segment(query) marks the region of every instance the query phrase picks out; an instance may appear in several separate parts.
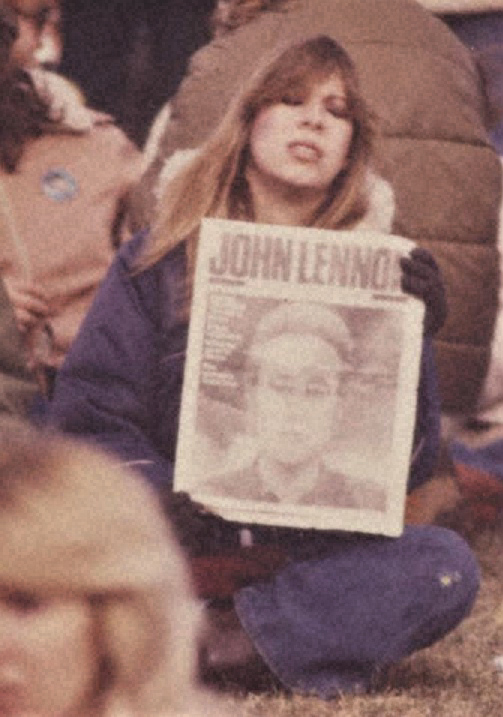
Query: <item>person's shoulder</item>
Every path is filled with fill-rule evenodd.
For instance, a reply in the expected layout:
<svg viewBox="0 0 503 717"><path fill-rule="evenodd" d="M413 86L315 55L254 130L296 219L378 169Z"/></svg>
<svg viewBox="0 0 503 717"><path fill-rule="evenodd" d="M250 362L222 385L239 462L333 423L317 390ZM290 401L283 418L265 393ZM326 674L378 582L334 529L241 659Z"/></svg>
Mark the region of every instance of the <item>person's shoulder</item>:
<svg viewBox="0 0 503 717"><path fill-rule="evenodd" d="M101 182L110 183L115 186L122 187L127 191L140 179L142 172L142 154L136 146L112 118L97 116L88 131L66 136L77 137L80 142L80 147L76 146L72 148L71 153L75 155L75 160L81 168L82 173Z"/></svg>
<svg viewBox="0 0 503 717"><path fill-rule="evenodd" d="M152 232L148 227L137 232L129 239L121 245L117 252L117 256L126 264L132 268L137 265L142 255L148 248L153 238ZM185 244L180 242L157 261L146 269L160 267L185 260Z"/></svg>
<svg viewBox="0 0 503 717"><path fill-rule="evenodd" d="M250 70L256 65L257 59L262 57L264 53L264 47L273 47L281 36L281 28L287 15L296 14L295 1L290 8L288 3L281 11L269 9L259 12L250 20L215 37L208 43L197 50L192 56L189 64L190 72L197 76L201 72L216 72L219 76L224 68L222 79L235 73L239 67L243 67L247 62L248 58L253 58L254 64ZM224 67L222 58L226 58Z"/></svg>
<svg viewBox="0 0 503 717"><path fill-rule="evenodd" d="M223 497L234 498L239 498L258 499L257 481L258 481L256 465L252 463L222 474L211 477L204 485L205 492L215 493Z"/></svg>
<svg viewBox="0 0 503 717"><path fill-rule="evenodd" d="M54 72L34 68L30 74L38 93L48 104L50 117L53 123L49 131L30 145L31 155L41 157L51 157L60 154L84 177L98 177L100 181L112 181L127 185L140 178L142 167L142 156L139 149L116 123L112 116L88 107L78 87L65 77Z"/></svg>
<svg viewBox="0 0 503 717"><path fill-rule="evenodd" d="M234 495L236 493L246 492L246 483L253 473L253 466L246 466L220 475L216 475L209 479L205 485L205 487L212 491Z"/></svg>
<svg viewBox="0 0 503 717"><path fill-rule="evenodd" d="M358 508L376 510L382 512L386 510L387 494L385 489L381 484L371 480L363 480L359 479L353 481L352 487L358 503Z"/></svg>
<svg viewBox="0 0 503 717"><path fill-rule="evenodd" d="M386 503L386 492L383 486L372 480L362 480L337 471L323 464L321 468L318 482L311 493L303 502L310 502L315 504L344 508L366 509L384 511Z"/></svg>
<svg viewBox="0 0 503 717"><path fill-rule="evenodd" d="M165 327L170 326L178 314L176 308L178 299L185 276L186 266L185 248L183 243L176 246L152 264L144 266L142 262L142 258L151 240L151 234L148 229L137 233L130 239L122 244L118 251L113 265L116 278L127 290L135 295L138 306L152 316L157 316L157 320ZM159 315L161 305L163 306L164 316Z"/></svg>
<svg viewBox="0 0 503 717"><path fill-rule="evenodd" d="M128 137L125 133L115 122L114 118L97 114L89 131L88 136L103 147L103 151L109 155L113 153L127 160L138 162L138 172L140 172L142 165L142 156L140 151L137 147Z"/></svg>
<svg viewBox="0 0 503 717"><path fill-rule="evenodd" d="M85 137L94 142L100 143L105 156L115 153L123 154L128 159L141 159L141 153L137 146L130 140L126 134L116 123L114 117L109 114L93 109L86 104L86 99L78 86L66 77L55 72L35 68L29 72L38 92L48 104L51 117L61 131L75 137Z"/></svg>

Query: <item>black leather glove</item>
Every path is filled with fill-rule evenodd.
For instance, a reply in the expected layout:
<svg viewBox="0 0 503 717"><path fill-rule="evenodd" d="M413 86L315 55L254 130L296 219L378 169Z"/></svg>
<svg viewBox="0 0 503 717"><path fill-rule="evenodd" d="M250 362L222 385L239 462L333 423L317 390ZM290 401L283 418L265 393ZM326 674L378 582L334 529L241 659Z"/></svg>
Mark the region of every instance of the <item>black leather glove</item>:
<svg viewBox="0 0 503 717"><path fill-rule="evenodd" d="M440 270L432 254L424 248L414 248L407 257L401 257L400 262L402 273L402 279L401 286L404 291L422 300L425 304L424 333L431 336L435 335L444 323L447 315L447 303L444 285Z"/></svg>

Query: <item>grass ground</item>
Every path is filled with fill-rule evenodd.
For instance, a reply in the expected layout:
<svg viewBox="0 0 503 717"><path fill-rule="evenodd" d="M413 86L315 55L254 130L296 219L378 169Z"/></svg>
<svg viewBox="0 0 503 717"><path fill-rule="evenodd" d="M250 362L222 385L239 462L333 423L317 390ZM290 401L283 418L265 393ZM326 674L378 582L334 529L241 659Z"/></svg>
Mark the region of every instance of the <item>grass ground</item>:
<svg viewBox="0 0 503 717"><path fill-rule="evenodd" d="M397 666L380 692L364 696L346 696L327 702L318 699L287 695L276 690L260 694L238 695L228 696L231 714L247 717L324 717L329 715L351 717L498 717L503 716L503 672L498 672L493 663L494 658L503 654L503 625L496 622L496 614L503 601L503 526L497 529L469 532L466 536L479 558L482 574L481 589L472 613L458 628L437 644L412 656Z"/></svg>

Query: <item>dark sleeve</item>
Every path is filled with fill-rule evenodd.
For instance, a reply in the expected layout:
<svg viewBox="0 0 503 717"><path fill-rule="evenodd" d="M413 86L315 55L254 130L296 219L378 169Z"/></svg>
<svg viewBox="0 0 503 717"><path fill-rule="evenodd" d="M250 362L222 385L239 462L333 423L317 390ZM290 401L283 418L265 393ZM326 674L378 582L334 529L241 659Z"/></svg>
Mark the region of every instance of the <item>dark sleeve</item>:
<svg viewBox="0 0 503 717"><path fill-rule="evenodd" d="M420 376L417 401L416 420L413 451L409 475L408 488L409 492L423 483L430 478L436 463L440 444L440 414L441 406L432 339L428 336L424 336L420 368Z"/></svg>
<svg viewBox="0 0 503 717"><path fill-rule="evenodd" d="M120 250L105 279L57 377L54 397L49 410L49 420L57 428L93 441L128 462L134 462L139 470L157 487L172 481L172 465L156 445L155 430L156 423L155 402L157 359L156 323L146 297L155 290L154 274L147 272L136 276L131 273L130 261L132 241Z"/></svg>

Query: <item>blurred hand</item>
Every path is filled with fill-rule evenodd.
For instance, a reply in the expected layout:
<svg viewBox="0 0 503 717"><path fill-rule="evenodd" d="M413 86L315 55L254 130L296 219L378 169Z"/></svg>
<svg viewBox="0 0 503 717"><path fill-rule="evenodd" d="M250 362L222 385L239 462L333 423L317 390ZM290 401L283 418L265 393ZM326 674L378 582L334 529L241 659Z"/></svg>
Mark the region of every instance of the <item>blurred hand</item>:
<svg viewBox="0 0 503 717"><path fill-rule="evenodd" d="M440 270L432 254L424 248L414 248L407 257L401 257L400 262L402 273L402 290L422 300L425 304L424 333L431 336L435 335L444 324L447 314L447 303L444 285Z"/></svg>
<svg viewBox="0 0 503 717"><path fill-rule="evenodd" d="M9 298L13 307L17 325L19 329L23 334L27 333L43 320L47 319L50 313L49 305L46 297L43 291L29 282L14 280L9 278L5 278L5 284Z"/></svg>

